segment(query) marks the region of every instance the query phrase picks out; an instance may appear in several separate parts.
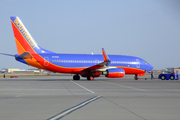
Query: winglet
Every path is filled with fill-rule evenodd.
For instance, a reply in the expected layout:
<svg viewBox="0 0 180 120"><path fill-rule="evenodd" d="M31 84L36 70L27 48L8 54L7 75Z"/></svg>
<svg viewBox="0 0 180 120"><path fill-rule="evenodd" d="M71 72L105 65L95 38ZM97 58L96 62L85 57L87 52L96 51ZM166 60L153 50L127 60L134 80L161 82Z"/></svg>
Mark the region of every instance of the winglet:
<svg viewBox="0 0 180 120"><path fill-rule="evenodd" d="M111 62L104 49L103 47L102 50L103 55L104 59L104 62Z"/></svg>

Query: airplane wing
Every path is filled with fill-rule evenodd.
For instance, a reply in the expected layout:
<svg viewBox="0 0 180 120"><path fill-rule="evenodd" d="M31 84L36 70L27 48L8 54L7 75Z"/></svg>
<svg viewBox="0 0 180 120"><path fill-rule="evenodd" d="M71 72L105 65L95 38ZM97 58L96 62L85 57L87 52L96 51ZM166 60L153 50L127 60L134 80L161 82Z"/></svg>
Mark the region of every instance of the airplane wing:
<svg viewBox="0 0 180 120"><path fill-rule="evenodd" d="M117 68L115 67L109 67L109 66L111 62L104 49L103 47L102 50L104 61L98 64L87 68L81 71L84 72L92 72L101 71L105 71L106 69L113 68Z"/></svg>

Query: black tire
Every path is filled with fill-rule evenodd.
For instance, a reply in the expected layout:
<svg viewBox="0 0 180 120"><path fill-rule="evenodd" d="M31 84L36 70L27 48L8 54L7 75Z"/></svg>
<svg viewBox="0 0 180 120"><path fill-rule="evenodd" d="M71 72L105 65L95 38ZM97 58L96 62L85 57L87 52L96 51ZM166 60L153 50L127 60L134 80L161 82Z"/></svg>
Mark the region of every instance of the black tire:
<svg viewBox="0 0 180 120"><path fill-rule="evenodd" d="M174 80L175 77L172 75L170 77L171 80Z"/></svg>
<svg viewBox="0 0 180 120"><path fill-rule="evenodd" d="M165 80L166 78L163 74L161 77L161 80Z"/></svg>
<svg viewBox="0 0 180 120"><path fill-rule="evenodd" d="M73 78L73 80L80 80L80 76L78 75L74 75Z"/></svg>
<svg viewBox="0 0 180 120"><path fill-rule="evenodd" d="M138 80L138 77L136 76L135 75L134 80Z"/></svg>

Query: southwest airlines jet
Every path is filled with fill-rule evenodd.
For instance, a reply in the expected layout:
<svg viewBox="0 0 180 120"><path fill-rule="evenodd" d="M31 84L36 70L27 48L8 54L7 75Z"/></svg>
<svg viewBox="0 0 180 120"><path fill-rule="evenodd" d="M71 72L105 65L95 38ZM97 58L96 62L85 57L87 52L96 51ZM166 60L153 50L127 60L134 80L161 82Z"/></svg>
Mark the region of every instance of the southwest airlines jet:
<svg viewBox="0 0 180 120"><path fill-rule="evenodd" d="M140 58L131 56L117 55L107 55L104 49L102 47L102 55L92 54L58 54L42 48L37 44L31 35L18 17L10 17L16 43L18 54L15 55L15 59L18 61L31 66L41 69L54 72L63 73L74 74L73 79L76 80L80 80L80 76L85 77L89 80L93 80L95 77L99 77L100 75L104 75L108 78L120 78L124 77L125 74L134 74L135 76L135 80L137 80L138 76L142 76L145 73L152 70L153 69L152 65L151 65L144 60Z"/></svg>

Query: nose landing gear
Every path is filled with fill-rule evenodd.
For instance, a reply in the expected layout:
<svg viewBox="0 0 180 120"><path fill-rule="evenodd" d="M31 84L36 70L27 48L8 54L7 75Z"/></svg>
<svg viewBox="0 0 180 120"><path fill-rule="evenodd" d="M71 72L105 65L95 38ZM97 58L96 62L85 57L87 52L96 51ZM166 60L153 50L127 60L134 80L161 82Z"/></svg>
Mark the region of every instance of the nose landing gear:
<svg viewBox="0 0 180 120"><path fill-rule="evenodd" d="M138 80L137 74L135 74L134 80Z"/></svg>

